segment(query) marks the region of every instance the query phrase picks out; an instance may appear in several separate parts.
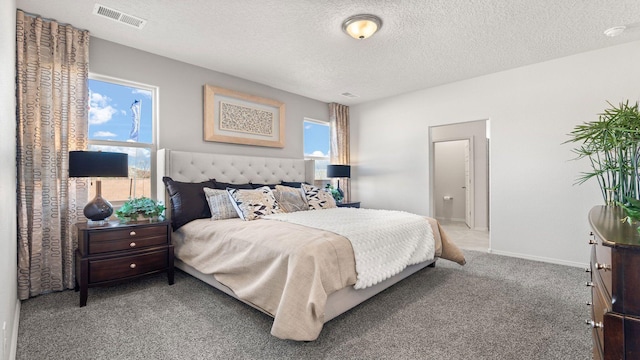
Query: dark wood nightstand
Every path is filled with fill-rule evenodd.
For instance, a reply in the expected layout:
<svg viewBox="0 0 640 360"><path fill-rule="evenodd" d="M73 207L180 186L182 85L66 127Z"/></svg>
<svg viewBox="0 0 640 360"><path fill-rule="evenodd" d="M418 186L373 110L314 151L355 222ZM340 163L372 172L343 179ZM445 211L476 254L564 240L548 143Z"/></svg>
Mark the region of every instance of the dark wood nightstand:
<svg viewBox="0 0 640 360"><path fill-rule="evenodd" d="M80 290L80 307L86 305L89 287L108 285L134 278L159 272L166 271L169 285L174 284L174 250L171 241L171 231L170 222L166 221L158 222L143 222L127 224L112 221L101 225L90 225L86 223L75 223L78 231L78 247L75 253L76 283L76 291Z"/></svg>
<svg viewBox="0 0 640 360"><path fill-rule="evenodd" d="M337 203L335 204L339 207L347 207L356 208L360 208L360 202L350 202L346 203Z"/></svg>

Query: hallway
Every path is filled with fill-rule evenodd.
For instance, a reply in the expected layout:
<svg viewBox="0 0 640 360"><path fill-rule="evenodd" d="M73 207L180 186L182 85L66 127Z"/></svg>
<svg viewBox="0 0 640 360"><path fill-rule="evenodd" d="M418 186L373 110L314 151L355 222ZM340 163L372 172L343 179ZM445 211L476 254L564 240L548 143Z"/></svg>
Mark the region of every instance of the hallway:
<svg viewBox="0 0 640 360"><path fill-rule="evenodd" d="M441 224L451 240L462 249L474 250L478 251L487 252L489 248L489 231L473 230L469 229L464 222L450 221L441 221Z"/></svg>

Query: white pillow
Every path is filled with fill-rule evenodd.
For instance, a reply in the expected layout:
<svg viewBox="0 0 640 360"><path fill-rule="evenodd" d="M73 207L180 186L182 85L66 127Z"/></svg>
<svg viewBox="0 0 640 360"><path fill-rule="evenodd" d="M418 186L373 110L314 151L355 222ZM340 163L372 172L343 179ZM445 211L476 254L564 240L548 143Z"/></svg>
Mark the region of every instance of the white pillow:
<svg viewBox="0 0 640 360"><path fill-rule="evenodd" d="M276 201L272 191L268 186L264 186L257 189L250 190L246 189L237 189L227 188L228 195L239 217L245 220L254 220L263 216L283 212Z"/></svg>
<svg viewBox="0 0 640 360"><path fill-rule="evenodd" d="M211 220L221 220L233 218L237 218L238 214L229 197L229 195L226 190L213 189L205 187L203 189L212 215Z"/></svg>
<svg viewBox="0 0 640 360"><path fill-rule="evenodd" d="M319 188L315 186L306 184L302 184L302 188L304 191L308 205L310 210L318 210L337 207L335 200L331 194L327 191Z"/></svg>

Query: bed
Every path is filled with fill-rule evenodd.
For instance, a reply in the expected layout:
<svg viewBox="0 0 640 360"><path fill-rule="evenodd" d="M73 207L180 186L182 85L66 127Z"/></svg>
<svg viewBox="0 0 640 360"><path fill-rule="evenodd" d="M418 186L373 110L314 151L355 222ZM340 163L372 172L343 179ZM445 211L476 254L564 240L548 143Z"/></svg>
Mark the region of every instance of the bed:
<svg viewBox="0 0 640 360"><path fill-rule="evenodd" d="M323 324L423 268L434 265L438 258L449 259L463 265L465 260L459 249L451 243L438 222L430 218L421 218L421 222L428 222L433 236L433 258L410 265L400 272L374 285L358 289L354 287L358 282L352 244L343 236L332 232L270 217L254 221L244 221L239 218L213 221L207 218L184 221L172 234L176 258L174 266L274 318L271 334L285 340L312 341L318 337ZM162 149L158 151L158 192L167 204L171 204L170 192L165 191L166 179L190 185L206 183L212 179L222 183L237 184L271 184L304 182L313 183L314 173L314 161L295 159L254 157L190 152ZM362 212L376 212L364 209L339 208L315 211L304 211L292 214L314 213L329 216L359 218ZM166 213L174 221L183 215L171 212L189 206L184 202Z"/></svg>

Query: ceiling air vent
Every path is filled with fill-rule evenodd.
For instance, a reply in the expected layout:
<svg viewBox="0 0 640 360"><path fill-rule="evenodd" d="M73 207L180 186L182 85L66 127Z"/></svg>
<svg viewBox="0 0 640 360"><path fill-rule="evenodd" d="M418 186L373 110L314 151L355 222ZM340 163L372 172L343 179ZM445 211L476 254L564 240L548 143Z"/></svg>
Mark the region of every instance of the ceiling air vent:
<svg viewBox="0 0 640 360"><path fill-rule="evenodd" d="M353 94L349 92L345 92L340 95L350 98L356 98L360 96Z"/></svg>
<svg viewBox="0 0 640 360"><path fill-rule="evenodd" d="M118 10L101 5L96 3L93 10L93 14L119 22L139 29L143 28L147 21L141 18L128 14L122 12Z"/></svg>

